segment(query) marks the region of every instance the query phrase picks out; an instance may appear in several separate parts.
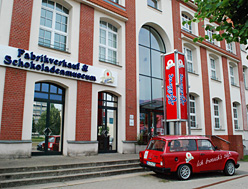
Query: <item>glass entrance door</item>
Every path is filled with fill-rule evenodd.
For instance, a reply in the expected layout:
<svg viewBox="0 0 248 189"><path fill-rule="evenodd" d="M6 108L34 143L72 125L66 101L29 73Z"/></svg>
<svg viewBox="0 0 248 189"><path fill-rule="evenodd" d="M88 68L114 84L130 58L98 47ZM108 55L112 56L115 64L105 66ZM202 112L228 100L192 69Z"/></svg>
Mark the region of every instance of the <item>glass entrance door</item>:
<svg viewBox="0 0 248 189"><path fill-rule="evenodd" d="M116 152L117 152L117 97L108 93L99 93L98 112L98 126L97 131L98 149L99 153Z"/></svg>
<svg viewBox="0 0 248 189"><path fill-rule="evenodd" d="M35 86L35 95L33 107L33 114L32 137L32 155L51 155L62 154L62 150L63 122L63 117L64 97L64 93L62 89L52 84L46 83L37 83Z"/></svg>

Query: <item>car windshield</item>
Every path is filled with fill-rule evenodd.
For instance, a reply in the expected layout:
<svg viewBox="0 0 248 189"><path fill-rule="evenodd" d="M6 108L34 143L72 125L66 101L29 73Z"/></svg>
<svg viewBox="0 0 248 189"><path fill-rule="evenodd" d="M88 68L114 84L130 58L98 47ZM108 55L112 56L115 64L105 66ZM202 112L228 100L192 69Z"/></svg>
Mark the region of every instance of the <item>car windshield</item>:
<svg viewBox="0 0 248 189"><path fill-rule="evenodd" d="M148 150L163 151L164 151L165 145L165 141L159 140L151 140L149 143L149 144L147 148Z"/></svg>
<svg viewBox="0 0 248 189"><path fill-rule="evenodd" d="M54 137L50 137L48 141L49 142L54 142L55 140L55 138Z"/></svg>

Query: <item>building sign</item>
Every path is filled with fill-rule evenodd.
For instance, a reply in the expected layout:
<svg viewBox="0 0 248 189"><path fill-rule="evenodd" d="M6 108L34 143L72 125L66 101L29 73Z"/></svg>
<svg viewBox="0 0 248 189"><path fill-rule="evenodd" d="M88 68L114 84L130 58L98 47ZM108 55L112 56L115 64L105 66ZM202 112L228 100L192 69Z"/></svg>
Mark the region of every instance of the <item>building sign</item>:
<svg viewBox="0 0 248 189"><path fill-rule="evenodd" d="M184 54L178 53L176 50L175 52L167 54L164 57L164 79L165 85L164 83L165 89L164 87L165 93L164 91L165 97L163 98L167 101L165 103L166 109L166 120L169 121L186 121L188 117L187 106L187 93L186 76L185 61Z"/></svg>
<svg viewBox="0 0 248 189"><path fill-rule="evenodd" d="M4 66L14 68L46 74L63 77L95 83L99 84L103 84L111 86L117 86L117 73L105 69L99 68L85 64L76 62L70 62L64 59L56 58L49 56L44 54L36 53L22 49L12 48L14 47L4 46L0 45L0 66ZM104 80L101 78L105 78L104 82L101 82Z"/></svg>

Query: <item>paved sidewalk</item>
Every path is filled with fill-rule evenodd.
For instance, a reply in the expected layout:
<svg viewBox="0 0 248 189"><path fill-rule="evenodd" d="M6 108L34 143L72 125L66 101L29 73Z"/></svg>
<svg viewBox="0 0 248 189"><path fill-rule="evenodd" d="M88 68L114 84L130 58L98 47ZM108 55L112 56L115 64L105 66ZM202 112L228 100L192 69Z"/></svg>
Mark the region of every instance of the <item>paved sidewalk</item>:
<svg viewBox="0 0 248 189"><path fill-rule="evenodd" d="M134 159L139 159L139 154L124 154L114 153L111 153L107 154L100 154L92 156L85 156L71 157L59 155L55 156L32 156L31 158L21 159L0 159L0 168L8 168L25 167L40 166L53 165L74 164L81 163L98 162L115 161L119 160Z"/></svg>

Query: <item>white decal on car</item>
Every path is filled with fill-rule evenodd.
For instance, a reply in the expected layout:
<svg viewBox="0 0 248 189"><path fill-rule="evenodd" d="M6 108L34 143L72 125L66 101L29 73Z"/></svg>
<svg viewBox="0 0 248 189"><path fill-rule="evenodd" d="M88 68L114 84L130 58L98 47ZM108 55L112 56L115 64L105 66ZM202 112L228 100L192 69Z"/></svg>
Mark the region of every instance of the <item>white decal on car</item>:
<svg viewBox="0 0 248 189"><path fill-rule="evenodd" d="M193 159L194 159L194 158L190 152L187 152L186 155L186 160L185 158L186 162L187 163Z"/></svg>
<svg viewBox="0 0 248 189"><path fill-rule="evenodd" d="M145 151L144 155L144 159L147 159L149 151Z"/></svg>

